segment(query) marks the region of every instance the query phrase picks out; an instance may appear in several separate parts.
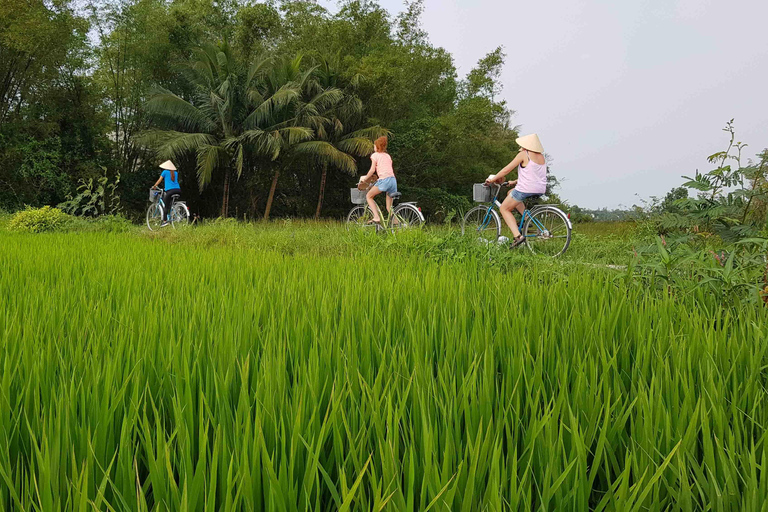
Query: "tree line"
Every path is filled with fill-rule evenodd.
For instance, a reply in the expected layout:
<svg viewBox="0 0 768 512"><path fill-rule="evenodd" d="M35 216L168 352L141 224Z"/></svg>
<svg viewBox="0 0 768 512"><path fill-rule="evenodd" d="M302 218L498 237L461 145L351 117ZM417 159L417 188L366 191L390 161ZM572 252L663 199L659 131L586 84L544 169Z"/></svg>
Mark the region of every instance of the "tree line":
<svg viewBox="0 0 768 512"><path fill-rule="evenodd" d="M74 213L90 215L118 211L137 217L146 205L146 190L157 177L159 161L172 158L179 168L184 194L195 214L255 219L273 216L340 217L349 209L349 190L355 175L367 171L374 138L387 133L401 188L409 199L418 200L431 216L439 220L468 207L471 185L504 166L514 156L517 130L511 123L512 111L499 97L499 78L505 57L502 47L489 52L465 77L459 77L451 54L431 44L420 24L424 0L407 1L402 12L394 17L373 0L344 0L333 13L312 1L182 0L94 0L86 3L69 0L0 0L0 209L13 210L25 206L60 205Z"/></svg>

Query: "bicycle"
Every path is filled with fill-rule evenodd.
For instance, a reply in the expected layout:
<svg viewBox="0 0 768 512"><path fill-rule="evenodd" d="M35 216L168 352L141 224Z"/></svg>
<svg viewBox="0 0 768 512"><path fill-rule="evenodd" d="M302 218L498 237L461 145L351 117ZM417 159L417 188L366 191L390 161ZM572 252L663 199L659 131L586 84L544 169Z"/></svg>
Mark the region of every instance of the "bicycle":
<svg viewBox="0 0 768 512"><path fill-rule="evenodd" d="M367 204L366 195L371 186L364 189L354 188L350 189L351 201L355 205L349 213L346 222L348 231L355 228L366 229L373 229L377 231L390 231L394 233L400 230L415 228L420 229L426 222L420 209L415 202L408 202L395 206L402 194L398 192L389 195L393 200L392 212L387 216L383 215L381 209L376 205L381 223L372 223L373 213Z"/></svg>
<svg viewBox="0 0 768 512"><path fill-rule="evenodd" d="M555 205L549 204L541 204L525 210L519 224L520 233L525 237L525 243L533 253L542 254L554 257L561 255L568 249L572 234L572 225L567 215ZM473 190L473 200L482 204L472 209L465 215L462 225L462 234L475 234L486 243L494 243L501 238L502 219L497 211L501 206L498 197L502 184L475 184ZM496 191L491 199L491 191L494 186Z"/></svg>
<svg viewBox="0 0 768 512"><path fill-rule="evenodd" d="M162 190L152 186L149 197L151 203L147 211L146 217L146 221L149 231L155 231L162 227L166 219L165 210L166 206L162 198ZM175 199L179 196L173 196L170 207L170 215L168 221L174 229L178 226L184 226L189 224L190 213L185 201Z"/></svg>

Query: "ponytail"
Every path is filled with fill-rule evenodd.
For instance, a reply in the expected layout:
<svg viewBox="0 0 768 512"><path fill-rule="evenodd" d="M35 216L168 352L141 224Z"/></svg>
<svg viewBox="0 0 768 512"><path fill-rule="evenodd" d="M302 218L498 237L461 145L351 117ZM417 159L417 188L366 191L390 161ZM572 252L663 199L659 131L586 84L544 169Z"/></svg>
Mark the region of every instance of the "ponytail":
<svg viewBox="0 0 768 512"><path fill-rule="evenodd" d="M171 175L171 181L175 182L177 181L175 173L177 172L172 170L170 171Z"/></svg>

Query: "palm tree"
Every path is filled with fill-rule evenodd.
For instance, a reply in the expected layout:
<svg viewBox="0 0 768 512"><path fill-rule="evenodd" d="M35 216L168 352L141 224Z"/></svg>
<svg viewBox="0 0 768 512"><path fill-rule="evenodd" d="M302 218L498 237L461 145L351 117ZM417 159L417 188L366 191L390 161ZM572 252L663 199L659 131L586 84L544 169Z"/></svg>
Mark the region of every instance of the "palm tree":
<svg viewBox="0 0 768 512"><path fill-rule="evenodd" d="M356 94L357 87L362 78L358 73L349 79L344 78L339 72L338 56L334 60L321 56L316 71L317 80L321 87L341 89L344 93L344 97L330 113L331 118L330 127L315 138L331 145L338 151L354 157L362 157L369 156L374 150L372 141L381 136L388 135L389 131L379 126L370 126L362 128L364 111L362 102ZM322 208L328 169L330 162L321 161L321 177L315 219L319 219ZM356 171L356 167L350 171L353 176ZM343 171L348 169L333 166Z"/></svg>
<svg viewBox="0 0 768 512"><path fill-rule="evenodd" d="M263 87L263 83L272 70L272 59L261 58L248 68L237 61L229 45L224 43L200 48L185 71L194 92L191 99L187 100L166 89L158 89L149 101L148 108L156 128L146 133L144 139L155 146L160 158L176 159L189 152L195 152L198 183L201 191L210 183L214 172L224 171L224 187L221 212L222 218L228 215L229 194L232 171L240 178L246 165L246 160L260 157L275 161L284 149L311 138L313 134L312 129L293 123L287 123L283 112L296 102L301 92L292 82L272 83L270 88Z"/></svg>
<svg viewBox="0 0 768 512"><path fill-rule="evenodd" d="M275 66L269 84L269 90L274 90L276 84L290 82L299 93L292 103L290 108L281 113L286 116L282 122L287 126L301 127L312 130L315 140L303 141L292 146L289 151L284 151L281 156L282 162L275 169L265 212L264 218L268 220L281 170L292 162L295 156L307 156L323 165L335 167L352 174L356 173L357 167L355 159L342 149L329 142L328 135L333 129L335 117L334 112L344 102L345 96L343 91L335 87L324 87L317 79L317 66L302 72L302 57L284 61L281 65ZM349 140L347 148L354 149L356 141Z"/></svg>

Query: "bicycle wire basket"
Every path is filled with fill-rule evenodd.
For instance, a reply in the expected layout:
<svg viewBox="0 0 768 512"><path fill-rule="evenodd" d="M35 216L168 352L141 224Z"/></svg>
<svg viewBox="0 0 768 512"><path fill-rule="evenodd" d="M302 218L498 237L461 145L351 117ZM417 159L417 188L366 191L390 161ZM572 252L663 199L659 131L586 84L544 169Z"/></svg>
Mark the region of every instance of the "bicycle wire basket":
<svg viewBox="0 0 768 512"><path fill-rule="evenodd" d="M473 201L480 203L489 203L492 199L492 194L491 187L487 186L483 183L473 184Z"/></svg>
<svg viewBox="0 0 768 512"><path fill-rule="evenodd" d="M161 192L160 190L150 189L149 196L149 200L152 204L153 203L157 202L160 196Z"/></svg>
<svg viewBox="0 0 768 512"><path fill-rule="evenodd" d="M367 190L360 190L357 188L350 188L351 201L353 204L360 205L366 204L366 200Z"/></svg>

